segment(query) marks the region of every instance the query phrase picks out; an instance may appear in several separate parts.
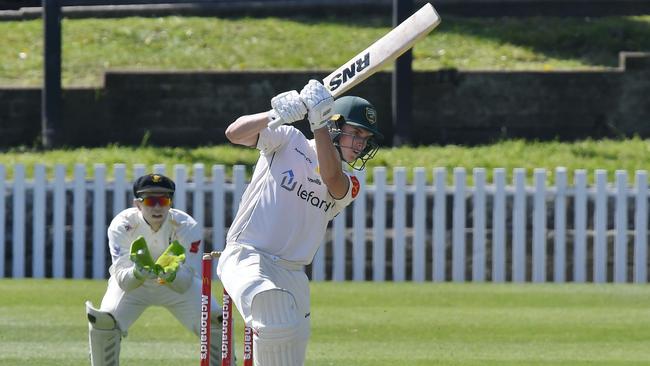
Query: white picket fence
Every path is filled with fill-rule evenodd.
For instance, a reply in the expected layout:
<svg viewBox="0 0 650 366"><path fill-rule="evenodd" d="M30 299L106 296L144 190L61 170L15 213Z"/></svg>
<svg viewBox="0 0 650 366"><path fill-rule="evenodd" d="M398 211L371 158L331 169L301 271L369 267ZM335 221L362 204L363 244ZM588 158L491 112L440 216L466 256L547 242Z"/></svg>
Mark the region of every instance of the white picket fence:
<svg viewBox="0 0 650 366"><path fill-rule="evenodd" d="M373 185L367 185L354 204L335 218L322 246L308 270L312 280L396 281L589 282L647 282L648 191L646 171L636 171L634 186L629 186L626 171L616 171L613 185L608 184L606 170L595 170L594 186L587 185L587 170L575 170L573 185L568 182L566 168L554 170L554 186L546 186L548 170L534 169L532 186L527 186L525 169L513 169L512 184L507 184L505 168L493 169L493 183L486 182L486 169L472 169L474 186L467 186L467 171L463 168L453 168L453 185L446 185L448 168L414 168L412 184L407 183L407 169L394 168L392 183L388 184L386 168L373 168ZM0 213L0 277L106 278L109 261L105 230L111 217L130 205L132 194L125 164L113 165L114 179L108 182L105 164L95 164L90 179L84 165L75 166L72 180L66 181L65 166L53 166L53 180L47 180L45 165L36 165L31 179L27 179L24 165L18 164L13 167L13 180L8 181L5 165L0 167ZM191 178L186 165L174 165L172 174L166 173L164 165L154 165L152 171L172 176L178 185L173 206L187 211L212 235L207 247L217 250L222 249L227 228L247 184L245 166L234 166L232 179L226 179L225 166L213 165L208 179L204 164L194 164ZM137 177L149 171L145 165L135 165L131 176ZM363 172L359 177L362 184L367 179ZM110 191L113 202L106 202Z"/></svg>

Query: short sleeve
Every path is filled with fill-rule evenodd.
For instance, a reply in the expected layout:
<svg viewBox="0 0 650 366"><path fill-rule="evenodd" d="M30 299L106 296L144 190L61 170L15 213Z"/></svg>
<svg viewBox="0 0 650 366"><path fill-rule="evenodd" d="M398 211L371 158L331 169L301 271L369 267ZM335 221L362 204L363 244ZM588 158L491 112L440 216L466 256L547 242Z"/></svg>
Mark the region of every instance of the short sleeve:
<svg viewBox="0 0 650 366"><path fill-rule="evenodd" d="M361 186L359 181L357 177L346 172L344 172L349 181L348 190L345 196L339 199L335 200L334 210L331 211L329 219L333 219L336 215L351 203L357 198L361 190Z"/></svg>
<svg viewBox="0 0 650 366"><path fill-rule="evenodd" d="M294 136L303 134L300 131L294 127L285 125L281 125L275 129L272 129L267 127L260 131L257 145L257 149L263 154L268 155L280 149L290 141Z"/></svg>

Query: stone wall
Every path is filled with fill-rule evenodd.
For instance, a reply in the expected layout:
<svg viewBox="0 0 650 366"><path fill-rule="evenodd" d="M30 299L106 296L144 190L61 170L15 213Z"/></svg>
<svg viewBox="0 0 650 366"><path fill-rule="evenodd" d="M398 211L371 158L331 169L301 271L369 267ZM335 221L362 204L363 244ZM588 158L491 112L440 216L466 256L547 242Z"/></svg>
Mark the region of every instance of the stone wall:
<svg viewBox="0 0 650 366"><path fill-rule="evenodd" d="M589 138L632 136L650 137L650 53L622 53L620 68L601 71L540 72L443 70L428 72L416 72L414 76L413 143L418 144L482 144L505 138L548 139L571 140ZM252 72L146 72L113 71L106 73L104 86L96 89L64 89L63 123L59 131L61 144L68 146L101 146L110 143L137 145L146 138L154 145L195 146L226 142L223 132L229 123L240 115L269 109L269 98L280 92L301 87L309 78L323 78L325 73L298 71ZM0 146L32 145L39 140L41 92L37 89L0 88ZM378 108L379 123L389 145L392 137L390 72L383 72L375 75L351 91L372 101ZM308 135L306 122L298 125Z"/></svg>

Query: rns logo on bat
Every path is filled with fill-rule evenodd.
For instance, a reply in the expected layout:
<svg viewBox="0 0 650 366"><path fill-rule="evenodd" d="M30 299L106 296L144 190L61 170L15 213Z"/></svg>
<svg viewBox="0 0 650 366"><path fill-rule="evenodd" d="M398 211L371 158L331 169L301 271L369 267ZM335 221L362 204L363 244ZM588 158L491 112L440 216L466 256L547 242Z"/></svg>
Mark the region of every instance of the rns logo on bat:
<svg viewBox="0 0 650 366"><path fill-rule="evenodd" d="M359 58L351 64L348 68L344 68L341 72L336 74L329 82L329 87L330 91L334 91L351 79L358 73L370 66L370 54L369 52Z"/></svg>

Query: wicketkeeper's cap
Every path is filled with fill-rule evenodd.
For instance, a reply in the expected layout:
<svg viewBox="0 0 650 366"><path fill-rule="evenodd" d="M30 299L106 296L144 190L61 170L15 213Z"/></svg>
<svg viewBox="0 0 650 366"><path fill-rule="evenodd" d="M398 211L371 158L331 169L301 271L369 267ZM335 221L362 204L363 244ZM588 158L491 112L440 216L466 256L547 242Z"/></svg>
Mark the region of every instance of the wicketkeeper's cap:
<svg viewBox="0 0 650 366"><path fill-rule="evenodd" d="M135 197L140 197L141 193L149 192L156 193L169 193L173 196L175 189L175 183L169 178L163 175L159 174L148 174L138 178L134 183L133 188L133 193Z"/></svg>
<svg viewBox="0 0 650 366"><path fill-rule="evenodd" d="M383 135L379 131L377 125L377 113L375 107L369 102L361 97L353 96L346 96L335 100L333 111L334 115L332 119L336 120L339 116L343 117L347 124L367 130L372 133L379 139L383 139Z"/></svg>

